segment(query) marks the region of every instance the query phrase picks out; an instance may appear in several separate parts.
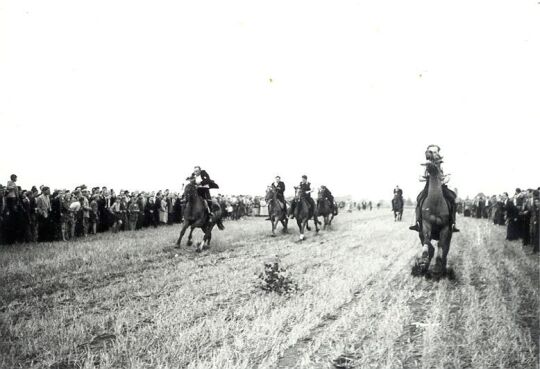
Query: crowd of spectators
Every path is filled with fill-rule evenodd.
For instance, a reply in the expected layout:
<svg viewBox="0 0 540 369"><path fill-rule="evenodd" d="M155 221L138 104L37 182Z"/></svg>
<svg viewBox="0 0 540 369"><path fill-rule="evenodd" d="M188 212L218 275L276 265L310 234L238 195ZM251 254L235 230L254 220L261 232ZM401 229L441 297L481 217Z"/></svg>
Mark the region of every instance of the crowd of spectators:
<svg viewBox="0 0 540 369"><path fill-rule="evenodd" d="M0 244L10 244L28 242L55 241L60 240L65 241L102 232L114 232L138 230L143 228L174 224L182 222L183 203L181 194L166 189L155 192L121 190L117 192L106 187L91 187L81 185L72 190L62 189L52 189L44 185L26 190L17 185L17 175L12 175L6 186L0 185ZM261 197L240 195L236 196L217 195L216 198L222 206L224 217L235 221L245 216L260 215Z"/></svg>
<svg viewBox="0 0 540 369"><path fill-rule="evenodd" d="M540 188L523 191L518 187L512 197L506 192L499 195L487 196L483 194L479 194L473 199L467 199L458 203L458 211L467 217L483 218L490 219L495 225L502 225L507 227L506 239L512 241L521 239L524 246L530 245L535 253L539 252L540 214Z"/></svg>

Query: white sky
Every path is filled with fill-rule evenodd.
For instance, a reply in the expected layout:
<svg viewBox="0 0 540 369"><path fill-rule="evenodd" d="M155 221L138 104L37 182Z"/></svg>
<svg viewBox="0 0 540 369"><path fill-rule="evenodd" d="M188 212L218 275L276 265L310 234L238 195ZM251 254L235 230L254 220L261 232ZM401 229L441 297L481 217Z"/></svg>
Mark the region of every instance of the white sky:
<svg viewBox="0 0 540 369"><path fill-rule="evenodd" d="M326 184L335 194L387 200L398 183L411 198L423 187L418 181L426 145L439 144L446 159L445 171L453 174L450 186L459 188L461 195L499 192L540 185L538 155L540 116L540 4L536 1L503 0L295 1L222 1L86 1L0 0L0 179L5 185L11 173L18 173L20 186L47 184L53 187L71 187L82 183L132 189L177 189L196 163L206 168L225 193L261 194L276 174L280 174L290 189L306 173L314 185Z"/></svg>

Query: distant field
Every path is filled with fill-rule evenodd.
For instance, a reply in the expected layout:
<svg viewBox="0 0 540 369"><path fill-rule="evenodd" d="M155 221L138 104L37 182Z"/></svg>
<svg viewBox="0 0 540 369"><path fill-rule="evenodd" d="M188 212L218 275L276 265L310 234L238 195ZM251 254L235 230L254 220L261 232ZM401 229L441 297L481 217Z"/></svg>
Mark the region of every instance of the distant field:
<svg viewBox="0 0 540 369"><path fill-rule="evenodd" d="M504 228L491 225L484 220L459 218L461 231L454 238L448 259L457 279L436 281L411 277L411 262L420 249L417 234L406 229L413 214L409 209L404 215L404 222L395 223L389 209L339 214L332 230L315 235L309 231L306 241L297 244L297 229L291 225L291 234L270 238L270 224L261 218L225 223L226 231L215 230L212 249L198 255L184 246L180 251L172 247L178 235L178 226L115 234L106 234L74 242L30 245L0 249L0 368L322 368L537 368L539 329L539 259L519 243L504 241ZM288 297L266 292L257 287L264 261L277 255L299 290ZM196 239L202 238L200 231L196 231Z"/></svg>

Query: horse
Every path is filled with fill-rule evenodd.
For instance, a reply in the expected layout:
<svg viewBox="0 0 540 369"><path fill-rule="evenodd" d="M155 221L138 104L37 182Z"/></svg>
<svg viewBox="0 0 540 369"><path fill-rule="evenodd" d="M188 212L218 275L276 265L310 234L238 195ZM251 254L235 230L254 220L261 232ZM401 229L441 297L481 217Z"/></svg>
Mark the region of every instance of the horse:
<svg viewBox="0 0 540 369"><path fill-rule="evenodd" d="M324 222L323 229L324 230L331 226L332 221L334 218L334 213L332 209L330 201L324 196L324 190L319 189L318 193L317 204L316 217L321 216L324 218Z"/></svg>
<svg viewBox="0 0 540 369"><path fill-rule="evenodd" d="M316 209L310 209L310 205L303 190L299 187L295 187L295 201L296 203L294 212L294 216L296 219L300 234L299 240L301 241L305 239L304 231L305 229L310 230L308 224L309 219L313 218L315 224L316 232L319 233L318 222L319 224L316 214Z"/></svg>
<svg viewBox="0 0 540 369"><path fill-rule="evenodd" d="M286 208L286 204L281 201L277 198L277 191L272 186L268 186L267 189L265 199L266 203L269 204L269 217L271 221L272 225L272 236L275 237L275 231L279 222L281 222L283 229L283 233L288 233L288 220Z"/></svg>
<svg viewBox="0 0 540 369"><path fill-rule="evenodd" d="M422 272L427 272L435 251L432 241L438 239L436 261L433 272L436 276L446 272L447 258L452 237L452 226L450 223L450 207L443 195L441 169L440 165L442 162L437 152L433 152L428 148L426 155L427 163L425 164L426 168L428 184L428 191L427 196L421 205L419 238L423 246L422 253L419 263Z"/></svg>
<svg viewBox="0 0 540 369"><path fill-rule="evenodd" d="M394 213L394 221L401 221L402 219L403 210L404 204L403 198L397 194L395 194L393 199L392 200L392 210Z"/></svg>
<svg viewBox="0 0 540 369"><path fill-rule="evenodd" d="M178 240L177 239L176 247L180 247L182 239L188 227L191 227L189 233L187 245L192 246L192 233L195 228L200 228L204 233L203 241L197 246L196 251L199 252L209 247L212 236L212 230L217 223L219 230L224 230L221 218L222 218L222 213L221 206L216 202L212 202L212 207L213 217L210 217L206 210L206 207L204 203L205 199L198 194L197 187L194 183L188 183L184 189L184 198L186 202L186 206L184 212L184 219Z"/></svg>

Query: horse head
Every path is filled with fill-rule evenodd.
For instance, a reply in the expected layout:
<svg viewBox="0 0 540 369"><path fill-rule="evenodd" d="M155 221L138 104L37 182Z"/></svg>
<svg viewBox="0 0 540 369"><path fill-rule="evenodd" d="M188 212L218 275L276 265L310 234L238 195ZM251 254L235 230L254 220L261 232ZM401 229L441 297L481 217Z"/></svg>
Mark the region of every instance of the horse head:
<svg viewBox="0 0 540 369"><path fill-rule="evenodd" d="M304 192L301 187L298 186L293 188L295 188L295 198L296 200L300 200L304 195Z"/></svg>
<svg viewBox="0 0 540 369"><path fill-rule="evenodd" d="M275 189L271 186L268 186L266 190L266 193L265 200L267 203L271 200L273 200L276 194L276 193Z"/></svg>
<svg viewBox="0 0 540 369"><path fill-rule="evenodd" d="M191 181L185 185L184 190L184 198L187 200L185 201L190 201L195 197L193 196L198 196L196 184L193 182Z"/></svg>

